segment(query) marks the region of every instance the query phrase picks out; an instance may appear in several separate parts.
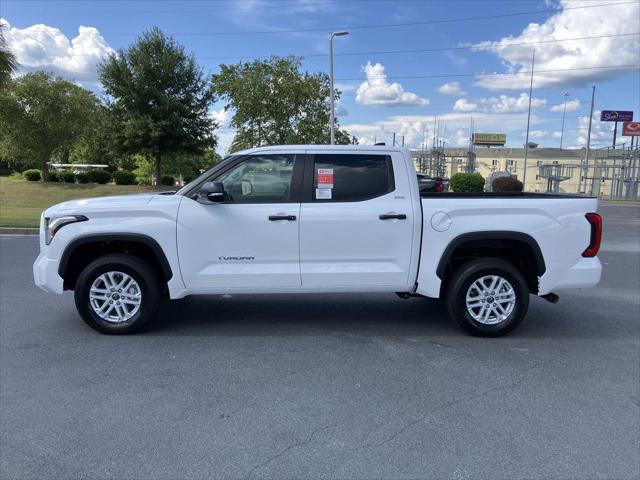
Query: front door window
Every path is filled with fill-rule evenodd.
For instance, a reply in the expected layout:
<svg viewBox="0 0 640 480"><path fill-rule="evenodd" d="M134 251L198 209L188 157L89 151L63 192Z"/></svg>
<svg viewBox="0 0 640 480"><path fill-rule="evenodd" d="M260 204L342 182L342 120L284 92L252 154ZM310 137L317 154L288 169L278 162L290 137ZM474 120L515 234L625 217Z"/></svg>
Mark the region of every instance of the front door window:
<svg viewBox="0 0 640 480"><path fill-rule="evenodd" d="M274 155L258 155L248 158L228 171L219 176L216 180L222 182L227 196L226 203L289 203L290 197L291 185L294 167L295 155L278 154Z"/></svg>

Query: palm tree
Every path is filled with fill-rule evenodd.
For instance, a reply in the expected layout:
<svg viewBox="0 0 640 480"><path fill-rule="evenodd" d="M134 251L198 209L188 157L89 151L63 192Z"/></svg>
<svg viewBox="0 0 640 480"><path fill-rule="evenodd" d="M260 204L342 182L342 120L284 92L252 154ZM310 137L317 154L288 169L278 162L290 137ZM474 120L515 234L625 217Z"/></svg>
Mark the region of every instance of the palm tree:
<svg viewBox="0 0 640 480"><path fill-rule="evenodd" d="M0 85L5 84L11 77L11 73L17 69L18 63L14 54L9 49L5 42L3 30L6 25L0 24Z"/></svg>

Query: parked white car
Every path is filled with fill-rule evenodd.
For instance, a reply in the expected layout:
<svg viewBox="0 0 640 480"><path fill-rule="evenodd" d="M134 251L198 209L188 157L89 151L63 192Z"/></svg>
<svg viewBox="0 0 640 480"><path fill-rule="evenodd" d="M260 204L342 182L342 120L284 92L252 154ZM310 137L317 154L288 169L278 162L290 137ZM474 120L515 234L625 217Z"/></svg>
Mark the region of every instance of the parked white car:
<svg viewBox="0 0 640 480"><path fill-rule="evenodd" d="M593 287L600 281L601 265L597 257L603 227L595 198L531 193L420 193L409 150L383 146L306 146L266 146L233 154L177 192L87 199L56 204L41 215L40 253L33 267L35 284L51 293L74 290L77 310L88 325L104 333L131 333L153 318L162 298L176 299L195 294L219 294L339 292L395 292L405 298L416 295L444 299L450 316L473 335L496 336L513 330L526 315L530 293L556 302L558 289Z"/></svg>

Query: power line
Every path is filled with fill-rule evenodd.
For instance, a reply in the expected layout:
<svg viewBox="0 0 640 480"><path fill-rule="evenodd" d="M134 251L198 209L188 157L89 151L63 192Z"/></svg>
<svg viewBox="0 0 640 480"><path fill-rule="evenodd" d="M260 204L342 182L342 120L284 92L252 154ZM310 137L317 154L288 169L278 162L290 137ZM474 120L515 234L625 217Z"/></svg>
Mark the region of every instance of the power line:
<svg viewBox="0 0 640 480"><path fill-rule="evenodd" d="M175 0L75 0L3 0L4 3L94 3L166 3L175 2ZM327 0L323 3L397 3L401 2L406 3L449 3L453 2L460 3L474 3L480 0ZM233 0L182 0L183 3L210 3L214 4L225 3L233 3ZM494 2L511 3L517 2L526 3L534 3L539 0L493 0ZM270 0L286 4L292 4L298 2L302 0ZM585 0L565 0L565 2L581 2Z"/></svg>
<svg viewBox="0 0 640 480"><path fill-rule="evenodd" d="M611 34L607 35L591 36L560 39L533 41L489 45L483 46L475 45L451 47L443 47L423 49L407 49L380 51L350 52L334 53L334 56L355 56L378 55L409 53L418 53L461 50L489 50L516 46L563 42L572 41L586 40L640 35L640 31L635 33ZM198 58L207 59L256 59L267 58L271 55L264 55L262 56L198 56ZM313 57L325 57L329 54L314 53L309 54L289 54L306 58Z"/></svg>
<svg viewBox="0 0 640 480"><path fill-rule="evenodd" d="M369 80L380 79L409 79L432 78L466 77L487 76L531 75L531 70L525 70L527 71L513 72L499 72L481 73L459 74L418 75L404 76L392 76L368 77ZM560 72L599 69L633 68L639 68L640 64L631 64L629 65L615 65L603 66L581 67L561 69L541 70L536 70L533 74ZM336 78L337 81L357 81L363 79L360 77L353 77L349 78Z"/></svg>
<svg viewBox="0 0 640 480"><path fill-rule="evenodd" d="M536 10L484 16L429 20L425 21L386 24L327 27L300 29L281 29L271 30L249 31L205 32L186 32L172 33L173 36L226 36L264 34L298 33L319 32L325 32L337 30L358 30L388 28L437 24L505 18L537 14L550 13L557 13L561 10L553 9ZM584 5L573 7L564 7L561 11L624 5L634 4L638 4L638 1L621 2L591 5ZM105 32L102 34L115 36L122 35L130 35L129 33Z"/></svg>
<svg viewBox="0 0 640 480"><path fill-rule="evenodd" d="M604 35L546 40L496 44L483 46L475 45L468 45L452 47L443 47L423 49L407 49L380 51L352 52L334 53L334 56L355 56L378 55L409 53L417 53L447 51L462 50L488 50L518 46L551 43L608 38L632 36L639 36L640 32L634 33L612 34ZM234 59L247 60L266 59L275 54L258 56L210 56L206 55L202 56L198 55L198 59ZM329 54L319 53L300 54L292 53L287 54L281 54L275 56L287 56L292 55L305 58L314 57L327 57ZM71 57L95 56L92 54L74 54Z"/></svg>

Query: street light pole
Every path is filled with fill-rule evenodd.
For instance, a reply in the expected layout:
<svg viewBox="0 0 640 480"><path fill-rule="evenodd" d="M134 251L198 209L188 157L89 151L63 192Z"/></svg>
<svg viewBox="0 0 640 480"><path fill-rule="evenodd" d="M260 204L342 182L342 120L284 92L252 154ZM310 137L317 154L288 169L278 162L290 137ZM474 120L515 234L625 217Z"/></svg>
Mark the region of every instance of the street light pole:
<svg viewBox="0 0 640 480"><path fill-rule="evenodd" d="M531 70L531 74L529 96L529 100L527 122L527 126L525 143L524 158L524 162L523 181L522 179L523 187L523 191L526 191L526 183L527 165L529 145L530 116L531 112L532 93L533 85L534 68L535 60L535 49L533 49L532 57Z"/></svg>
<svg viewBox="0 0 640 480"><path fill-rule="evenodd" d="M567 100L568 96L570 95L569 92L564 92L563 97L564 95L564 104L562 122L561 132L560 143L560 147L558 148L562 149L563 143L563 136L565 123L565 119Z"/></svg>
<svg viewBox="0 0 640 480"><path fill-rule="evenodd" d="M330 128L331 136L330 141L331 145L335 144L335 110L334 87L334 78L333 55L333 38L337 36L342 36L350 34L346 31L341 31L337 32L330 32L329 37L329 46L330 68Z"/></svg>

